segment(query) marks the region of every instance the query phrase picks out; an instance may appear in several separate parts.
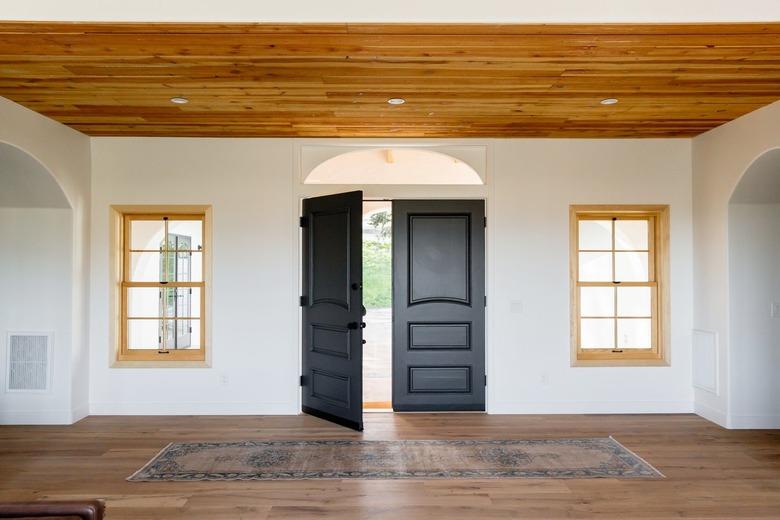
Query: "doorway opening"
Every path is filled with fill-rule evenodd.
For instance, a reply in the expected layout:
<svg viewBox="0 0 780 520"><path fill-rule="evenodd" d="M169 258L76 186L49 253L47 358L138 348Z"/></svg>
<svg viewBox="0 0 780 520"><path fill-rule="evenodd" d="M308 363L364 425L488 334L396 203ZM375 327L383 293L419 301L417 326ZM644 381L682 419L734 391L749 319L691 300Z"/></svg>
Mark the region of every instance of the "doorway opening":
<svg viewBox="0 0 780 520"><path fill-rule="evenodd" d="M479 199L421 199L365 200L362 190L303 199L301 222L302 266L301 324L302 328L302 411L362 431L364 410L423 411L485 411L485 203Z"/></svg>
<svg viewBox="0 0 780 520"><path fill-rule="evenodd" d="M387 200L365 200L363 204L363 305L365 309L363 339L365 343L363 347L363 408L372 411L392 411L392 202Z"/></svg>

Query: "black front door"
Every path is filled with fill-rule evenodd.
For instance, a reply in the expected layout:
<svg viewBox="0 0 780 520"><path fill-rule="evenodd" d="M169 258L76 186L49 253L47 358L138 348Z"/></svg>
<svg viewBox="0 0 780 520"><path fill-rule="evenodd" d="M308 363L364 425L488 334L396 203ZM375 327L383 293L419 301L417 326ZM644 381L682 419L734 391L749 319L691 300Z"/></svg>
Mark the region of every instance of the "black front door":
<svg viewBox="0 0 780 520"><path fill-rule="evenodd" d="M399 411L485 410L485 265L484 200L439 200L435 201L393 201L393 409Z"/></svg>
<svg viewBox="0 0 780 520"><path fill-rule="evenodd" d="M304 412L359 430L363 429L362 408L362 191L307 199L303 201L302 236L303 281L302 314L302 408Z"/></svg>

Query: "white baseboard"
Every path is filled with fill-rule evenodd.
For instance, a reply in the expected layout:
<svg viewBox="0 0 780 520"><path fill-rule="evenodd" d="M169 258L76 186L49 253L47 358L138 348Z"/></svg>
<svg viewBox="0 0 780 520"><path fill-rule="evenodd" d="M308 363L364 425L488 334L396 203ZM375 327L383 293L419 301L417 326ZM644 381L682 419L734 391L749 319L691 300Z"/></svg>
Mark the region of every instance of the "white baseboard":
<svg viewBox="0 0 780 520"><path fill-rule="evenodd" d="M73 411L69 409L61 410L46 410L22 411L4 410L0 411L0 425L69 425L73 423Z"/></svg>
<svg viewBox="0 0 780 520"><path fill-rule="evenodd" d="M489 404L488 412L492 414L641 414L664 413L693 413L693 403L686 401L632 401L628 402L620 401L591 401L585 402L574 401L570 402L502 402Z"/></svg>
<svg viewBox="0 0 780 520"><path fill-rule="evenodd" d="M301 413L297 403L268 402L264 403L252 402L91 402L90 407L90 415L295 415Z"/></svg>
<svg viewBox="0 0 780 520"><path fill-rule="evenodd" d="M726 413L722 411L701 403L695 403L695 413L700 416L724 428L728 428L729 421Z"/></svg>
<svg viewBox="0 0 780 520"><path fill-rule="evenodd" d="M84 404L74 407L71 412L71 423L77 422L89 415L89 403L84 403Z"/></svg>
<svg viewBox="0 0 780 520"><path fill-rule="evenodd" d="M730 415L728 423L730 429L780 429L780 415Z"/></svg>

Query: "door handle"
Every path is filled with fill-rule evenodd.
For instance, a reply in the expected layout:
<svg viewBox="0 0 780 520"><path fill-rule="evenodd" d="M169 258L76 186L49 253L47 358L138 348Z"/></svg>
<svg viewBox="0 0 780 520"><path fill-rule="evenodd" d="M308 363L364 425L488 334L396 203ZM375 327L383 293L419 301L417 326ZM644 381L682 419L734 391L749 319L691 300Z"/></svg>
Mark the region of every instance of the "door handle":
<svg viewBox="0 0 780 520"><path fill-rule="evenodd" d="M361 323L355 322L351 322L347 324L347 328L351 330L355 330L359 328L363 330L366 326L366 322L359 322Z"/></svg>

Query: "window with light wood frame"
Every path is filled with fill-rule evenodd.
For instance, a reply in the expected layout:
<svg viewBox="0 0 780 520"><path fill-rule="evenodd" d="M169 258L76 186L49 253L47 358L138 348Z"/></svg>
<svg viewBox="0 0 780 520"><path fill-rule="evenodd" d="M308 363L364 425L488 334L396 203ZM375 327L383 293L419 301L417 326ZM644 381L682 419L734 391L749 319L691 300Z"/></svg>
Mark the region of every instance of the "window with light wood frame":
<svg viewBox="0 0 780 520"><path fill-rule="evenodd" d="M201 362L206 360L206 325L207 255L206 211L183 213L156 211L152 213L122 213L121 220L120 315L118 361L151 361L164 364L172 361Z"/></svg>
<svg viewBox="0 0 780 520"><path fill-rule="evenodd" d="M669 303L668 278L669 206L621 206L570 206L570 239L571 299L572 365L619 366L669 365Z"/></svg>

